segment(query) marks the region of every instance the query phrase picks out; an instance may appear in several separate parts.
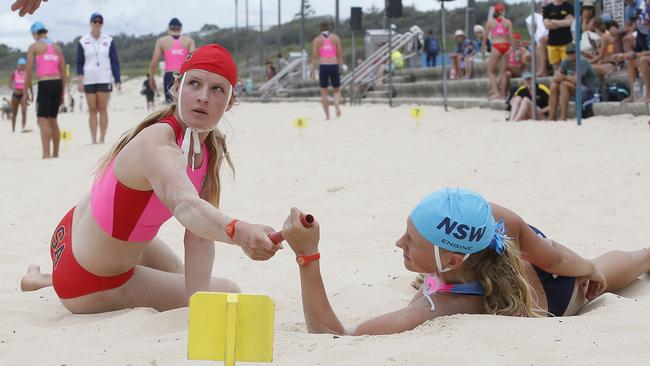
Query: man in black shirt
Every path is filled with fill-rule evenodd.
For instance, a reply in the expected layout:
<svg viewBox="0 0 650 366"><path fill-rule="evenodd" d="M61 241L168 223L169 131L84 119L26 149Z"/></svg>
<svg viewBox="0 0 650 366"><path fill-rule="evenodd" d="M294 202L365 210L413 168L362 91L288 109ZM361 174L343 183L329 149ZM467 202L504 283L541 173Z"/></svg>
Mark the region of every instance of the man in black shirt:
<svg viewBox="0 0 650 366"><path fill-rule="evenodd" d="M543 8L544 25L549 31L547 48L549 61L556 72L560 63L566 56L566 45L572 42L572 37L571 26L574 20L574 11L572 4L565 0L554 0Z"/></svg>

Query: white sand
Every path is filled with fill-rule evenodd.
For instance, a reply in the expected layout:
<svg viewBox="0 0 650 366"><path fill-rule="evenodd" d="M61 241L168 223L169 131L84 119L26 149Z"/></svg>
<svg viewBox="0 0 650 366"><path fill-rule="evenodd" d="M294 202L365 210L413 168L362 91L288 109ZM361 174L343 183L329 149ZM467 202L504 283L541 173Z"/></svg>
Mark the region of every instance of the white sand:
<svg viewBox="0 0 650 366"><path fill-rule="evenodd" d="M226 131L237 170L235 182L225 173L221 208L230 215L279 228L293 204L315 214L322 226L322 270L330 298L344 323L351 326L364 319L405 306L413 294L408 284L413 276L402 267L402 254L393 244L405 228L405 220L412 206L424 195L443 186L457 185L477 190L488 198L514 210L553 238L590 258L611 249L637 249L649 245L648 204L650 200L650 129L644 117L589 118L581 128L572 123L506 123L502 112L478 109L444 112L439 108L426 107L419 129L409 114L410 107L363 106L344 109L344 118L324 122L319 104L243 104L227 117L230 122L220 126ZM164 365L197 364L186 360L187 308L161 313L148 309L133 309L98 315L71 315L59 302L52 288L22 294L17 286L29 263L39 264L46 272L51 269L48 246L52 230L61 217L90 187L92 166L118 136L145 116L144 97L138 94L142 80L134 80L112 96L108 145L90 146L86 113L61 114L59 124L73 136L58 160L42 161L33 107L28 124L36 133L11 135L8 123L0 127L0 213L0 231L5 234L0 247L0 365ZM647 364L650 357L650 278L646 275L617 296L609 294L591 304L584 315L559 319L534 319L462 315L440 318L404 334L374 337L340 337L306 334L302 313L297 267L288 248L266 263L250 261L238 248L218 244L214 275L235 279L245 292L269 294L276 302L275 365L443 365L447 364L568 365ZM161 231L161 235L182 258L182 228L172 219ZM310 124L300 137L293 125L295 117L306 117Z"/></svg>

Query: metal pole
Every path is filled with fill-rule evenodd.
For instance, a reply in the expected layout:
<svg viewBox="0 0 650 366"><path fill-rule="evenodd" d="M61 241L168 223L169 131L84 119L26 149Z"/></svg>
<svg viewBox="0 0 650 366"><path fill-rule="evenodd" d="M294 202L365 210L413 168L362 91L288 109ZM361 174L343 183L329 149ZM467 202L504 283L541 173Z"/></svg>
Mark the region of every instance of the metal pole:
<svg viewBox="0 0 650 366"><path fill-rule="evenodd" d="M473 39L475 35L473 31L474 26L476 22L475 23L475 18L476 0L468 0L467 4L468 10L468 21L467 19L468 27L468 37L470 37L470 39Z"/></svg>
<svg viewBox="0 0 650 366"><path fill-rule="evenodd" d="M536 50L537 44L536 40L537 24L535 19L536 11L536 7L535 0L531 0L531 10L532 36L532 60L531 64L532 78L532 91L531 95L532 101L532 120L535 121L537 120L537 111L536 98L537 90L536 86L537 82L536 69Z"/></svg>
<svg viewBox="0 0 650 366"><path fill-rule="evenodd" d="M247 44L246 51L246 66L248 70L248 76L252 81L252 72L250 62L250 48ZM245 8L246 14L245 19L246 33L245 31L246 36L248 36L249 26L249 11L248 0L246 0L245 4Z"/></svg>
<svg viewBox="0 0 650 366"><path fill-rule="evenodd" d="M336 0L335 3L336 8L335 13L335 34L340 35L340 30L339 25L340 27L339 8L339 0Z"/></svg>
<svg viewBox="0 0 650 366"><path fill-rule="evenodd" d="M238 43L238 0L235 0L235 56L238 52L238 48L239 50Z"/></svg>
<svg viewBox="0 0 650 366"><path fill-rule="evenodd" d="M581 73L581 69L580 65L581 57L580 43L581 37L581 25L580 2L575 0L574 6L576 38L575 40L576 50L576 62L575 66L576 88L575 104L576 108L576 115L577 125L580 126L582 117L582 96Z"/></svg>
<svg viewBox="0 0 650 366"><path fill-rule="evenodd" d="M264 9L262 9L262 0L260 0L260 66L262 66L262 75L264 75L264 31L263 24L264 26L262 14L264 14ZM264 77L262 77L263 81Z"/></svg>
<svg viewBox="0 0 650 366"><path fill-rule="evenodd" d="M446 51L447 51L446 46L446 27L445 23L446 19L445 17L444 0L441 3L441 24L442 32L442 57L441 61L443 78L443 102L444 110L447 111L447 79L445 63Z"/></svg>
<svg viewBox="0 0 650 366"><path fill-rule="evenodd" d="M351 31L352 35L352 80L351 105L354 104L356 91L355 81L356 61L356 53L355 38L355 34L354 30Z"/></svg>
<svg viewBox="0 0 650 366"><path fill-rule="evenodd" d="M388 89L389 107L392 107L392 88L393 90L392 77L393 66L392 59L392 28L391 21L392 20L388 19L388 62L389 60L388 67Z"/></svg>
<svg viewBox="0 0 650 366"><path fill-rule="evenodd" d="M467 6L465 10L465 34L466 34L468 38L466 39L471 39L472 35L470 34L469 21L469 6Z"/></svg>
<svg viewBox="0 0 650 366"><path fill-rule="evenodd" d="M278 48L278 53L281 53L282 43L282 33L281 14L281 0L278 0L278 34L277 38Z"/></svg>
<svg viewBox="0 0 650 366"><path fill-rule="evenodd" d="M300 40L301 50L305 51L305 47L304 28L304 0L301 0L301 8L300 12L301 16L300 23Z"/></svg>

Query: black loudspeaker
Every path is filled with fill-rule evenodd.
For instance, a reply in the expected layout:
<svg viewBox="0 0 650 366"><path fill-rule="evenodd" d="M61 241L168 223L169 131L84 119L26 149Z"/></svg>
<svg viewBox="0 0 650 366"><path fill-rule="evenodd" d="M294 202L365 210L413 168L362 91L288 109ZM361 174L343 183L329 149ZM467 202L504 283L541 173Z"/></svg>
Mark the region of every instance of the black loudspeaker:
<svg viewBox="0 0 650 366"><path fill-rule="evenodd" d="M361 18L363 15L361 12L361 8L359 7L354 6L350 8L350 29L353 30L361 30Z"/></svg>
<svg viewBox="0 0 650 366"><path fill-rule="evenodd" d="M351 7L350 25L350 29L353 30L361 30L362 28L362 8L360 7Z"/></svg>
<svg viewBox="0 0 650 366"><path fill-rule="evenodd" d="M387 3L386 14L387 18L397 18L402 17L402 1L400 0L388 0Z"/></svg>

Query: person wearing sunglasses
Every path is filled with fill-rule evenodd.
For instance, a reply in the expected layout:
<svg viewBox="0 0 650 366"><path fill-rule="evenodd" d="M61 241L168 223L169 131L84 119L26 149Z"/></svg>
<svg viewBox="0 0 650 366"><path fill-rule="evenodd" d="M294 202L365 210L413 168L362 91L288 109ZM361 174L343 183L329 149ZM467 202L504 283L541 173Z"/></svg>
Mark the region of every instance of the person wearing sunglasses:
<svg viewBox="0 0 650 366"><path fill-rule="evenodd" d="M90 18L91 31L78 40L77 56L78 91L86 94L89 113L89 124L92 144L104 143L108 125L108 107L109 96L112 91L114 81L118 90L121 90L120 68L117 50L112 38L108 35L102 34L103 16L99 13L93 13ZM99 124L99 139L97 134Z"/></svg>

